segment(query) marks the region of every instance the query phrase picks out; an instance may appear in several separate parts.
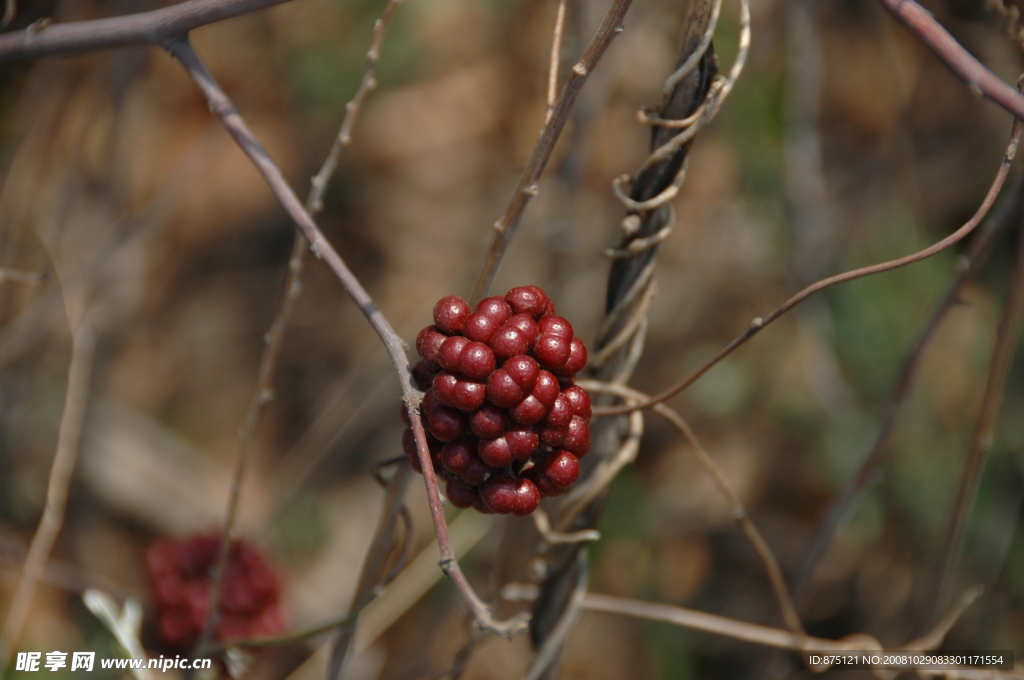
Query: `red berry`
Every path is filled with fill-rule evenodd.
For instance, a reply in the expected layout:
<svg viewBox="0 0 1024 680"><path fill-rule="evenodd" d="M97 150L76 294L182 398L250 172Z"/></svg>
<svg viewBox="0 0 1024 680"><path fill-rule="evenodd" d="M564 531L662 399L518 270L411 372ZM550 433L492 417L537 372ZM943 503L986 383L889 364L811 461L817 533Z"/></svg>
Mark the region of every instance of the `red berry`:
<svg viewBox="0 0 1024 680"><path fill-rule="evenodd" d="M544 315L549 299L543 290L535 286L522 286L511 289L506 295L505 299L516 314L526 314L536 319Z"/></svg>
<svg viewBox="0 0 1024 680"><path fill-rule="evenodd" d="M473 505L474 509L482 514L495 514L486 504L483 500L478 493L477 498Z"/></svg>
<svg viewBox="0 0 1024 680"><path fill-rule="evenodd" d="M463 437L451 442L444 444L438 457L444 469L453 474L460 475L468 469L472 462L476 459L473 442L467 438Z"/></svg>
<svg viewBox="0 0 1024 680"><path fill-rule="evenodd" d="M451 335L462 332L464 323L471 311L469 305L459 296L451 295L440 299L436 304L433 311L434 322L442 332Z"/></svg>
<svg viewBox="0 0 1024 680"><path fill-rule="evenodd" d="M570 342L570 353L568 358L561 366L554 370L555 373L572 376L577 373L585 367L587 360L587 351L585 346L579 338L573 338Z"/></svg>
<svg viewBox="0 0 1024 680"><path fill-rule="evenodd" d="M557 496L563 493L565 490L557 486L546 476L542 473L538 466L534 466L525 470L521 473L521 477L533 483L543 497L550 497Z"/></svg>
<svg viewBox="0 0 1024 680"><path fill-rule="evenodd" d="M427 390L431 385L434 377L441 368L436 364L425 360L421 360L414 365L412 372L413 383L421 390Z"/></svg>
<svg viewBox="0 0 1024 680"><path fill-rule="evenodd" d="M539 374L539 365L534 359L526 355L519 355L512 358L505 362L503 368L513 380L517 384L528 390L532 389L536 381Z"/></svg>
<svg viewBox="0 0 1024 680"><path fill-rule="evenodd" d="M533 349L533 354L542 366L551 369L556 369L563 366L569 359L571 354L571 340L562 337L551 333L541 333Z"/></svg>
<svg viewBox="0 0 1024 680"><path fill-rule="evenodd" d="M488 400L500 408L509 408L517 404L523 397L526 391L523 387L518 384L505 369L498 369L489 376L486 391Z"/></svg>
<svg viewBox="0 0 1024 680"><path fill-rule="evenodd" d="M539 436L541 443L545 446L554 448L562 446L568 433L568 427L561 428L544 426L539 429Z"/></svg>
<svg viewBox="0 0 1024 680"><path fill-rule="evenodd" d="M425 393L421 403L421 411L423 415L429 418L437 409L442 407L443 405L438 398L433 389L428 389Z"/></svg>
<svg viewBox="0 0 1024 680"><path fill-rule="evenodd" d="M460 476L463 481L468 484L474 486L478 486L484 482L491 473L491 469L481 461L475 457L468 467Z"/></svg>
<svg viewBox="0 0 1024 680"><path fill-rule="evenodd" d="M401 402L399 406L400 417L403 423L407 428L411 427L411 423L405 403Z"/></svg>
<svg viewBox="0 0 1024 680"><path fill-rule="evenodd" d="M497 330L502 325L491 318L481 313L473 313L467 319L463 330L464 336L471 340L484 343L489 343Z"/></svg>
<svg viewBox="0 0 1024 680"><path fill-rule="evenodd" d="M438 361L442 368L451 372L459 372L460 368L460 358L464 349L471 341L464 336L452 336L445 340L442 344L438 353Z"/></svg>
<svg viewBox="0 0 1024 680"><path fill-rule="evenodd" d="M590 449L591 443L590 438L589 427L586 421L579 416L574 416L570 422L567 436L562 445L563 448L578 457L583 457Z"/></svg>
<svg viewBox="0 0 1024 680"><path fill-rule="evenodd" d="M473 506L477 498L477 489L458 480L452 479L447 482L446 487L446 495L451 504L458 508L465 509Z"/></svg>
<svg viewBox="0 0 1024 680"><path fill-rule="evenodd" d="M515 508L517 499L517 483L510 475L497 475L481 486L480 491L480 496L486 505L494 512L500 514L511 514Z"/></svg>
<svg viewBox="0 0 1024 680"><path fill-rule="evenodd" d="M441 345L448 337L440 332L437 326L428 326L421 330L416 339L416 347L417 351L422 358L430 362L437 362L437 355Z"/></svg>
<svg viewBox="0 0 1024 680"><path fill-rule="evenodd" d="M532 427L528 426L517 425L507 430L504 434L514 460L522 460L528 458L535 452L538 447L540 442L538 434Z"/></svg>
<svg viewBox="0 0 1024 680"><path fill-rule="evenodd" d="M402 440L402 447L405 454L411 458L416 458L417 452L415 440L413 431L410 428L403 431Z"/></svg>
<svg viewBox="0 0 1024 680"><path fill-rule="evenodd" d="M553 302L549 299L545 306L545 310L544 315L546 316L555 315L555 306Z"/></svg>
<svg viewBox="0 0 1024 680"><path fill-rule="evenodd" d="M485 404L471 416L470 422L470 426L473 433L482 439L492 439L497 437L504 433L508 420L503 409L498 408L492 404Z"/></svg>
<svg viewBox="0 0 1024 680"><path fill-rule="evenodd" d="M515 314L506 321L503 327L515 327L526 337L531 349L540 333L540 329L536 322L528 314Z"/></svg>
<svg viewBox="0 0 1024 680"><path fill-rule="evenodd" d="M480 460L487 465L493 468L502 468L510 465L513 459L511 448L503 435L493 439L486 439L480 440L478 451Z"/></svg>
<svg viewBox="0 0 1024 680"><path fill-rule="evenodd" d="M551 373L542 370L539 373L536 381L531 391L531 395L536 397L545 406L546 410L551 408L554 404L559 394L559 386L557 380Z"/></svg>
<svg viewBox="0 0 1024 680"><path fill-rule="evenodd" d="M507 359L515 355L523 354L530 350L530 343L527 337L517 328L506 324L497 330L490 340L490 345L498 359Z"/></svg>
<svg viewBox="0 0 1024 680"><path fill-rule="evenodd" d="M572 485L579 476L579 462L573 454L564 450L556 450L548 454L537 466L543 476L550 480L552 484L563 490Z"/></svg>
<svg viewBox="0 0 1024 680"><path fill-rule="evenodd" d="M541 498L541 494L534 483L527 479L521 478L516 480L515 493L515 499L512 510L512 514L519 516L525 516L530 514L536 510L539 504Z"/></svg>
<svg viewBox="0 0 1024 680"><path fill-rule="evenodd" d="M468 412L473 412L480 408L485 403L486 397L486 384L464 380L459 380L455 386L452 395L453 403L452 405L460 410Z"/></svg>
<svg viewBox="0 0 1024 680"><path fill-rule="evenodd" d="M462 350L458 362L458 372L471 379L476 380L486 379L494 370L496 364L494 351L484 343L474 341L467 344Z"/></svg>
<svg viewBox="0 0 1024 680"><path fill-rule="evenodd" d="M544 427L567 428L573 415L570 402L563 394L558 394L551 408L543 422Z"/></svg>
<svg viewBox="0 0 1024 680"><path fill-rule="evenodd" d="M445 406L451 407L455 407L454 396L454 392L459 380L454 374L446 371L441 371L434 378L432 387L433 393L439 402Z"/></svg>
<svg viewBox="0 0 1024 680"><path fill-rule="evenodd" d="M573 414L581 417L588 422L592 415L592 411L591 400L588 393L582 388L577 386L565 388L561 395L568 400Z"/></svg>
<svg viewBox="0 0 1024 680"><path fill-rule="evenodd" d="M546 415L547 409L543 403L536 397L531 394L517 404L511 409L510 414L511 418L517 423L524 425L531 425L541 421Z"/></svg>
<svg viewBox="0 0 1024 680"><path fill-rule="evenodd" d="M478 304L475 311L491 319L498 326L504 324L512 315L512 310L508 303L501 297L496 296L483 299Z"/></svg>
<svg viewBox="0 0 1024 680"><path fill-rule="evenodd" d="M445 442L452 441L462 434L467 428L466 418L462 413L453 408L441 407L428 417L428 427L431 433L439 440Z"/></svg>
<svg viewBox="0 0 1024 680"><path fill-rule="evenodd" d="M549 315L539 320L538 324L541 334L552 334L563 338L570 341L574 337L574 332L570 323L564 318L559 316Z"/></svg>

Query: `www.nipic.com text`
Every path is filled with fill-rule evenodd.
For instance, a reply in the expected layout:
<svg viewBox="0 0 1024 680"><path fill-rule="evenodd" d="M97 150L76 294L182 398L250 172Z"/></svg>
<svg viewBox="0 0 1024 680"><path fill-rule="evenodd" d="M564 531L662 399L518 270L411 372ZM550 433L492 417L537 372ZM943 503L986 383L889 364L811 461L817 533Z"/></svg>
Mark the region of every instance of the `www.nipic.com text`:
<svg viewBox="0 0 1024 680"><path fill-rule="evenodd" d="M54 651L45 654L45 662L41 652L18 652L16 660L16 671L39 671L45 669L52 672L69 667L71 671L81 670L92 671L95 666L96 652L72 652L68 661L69 653ZM162 657L148 659L126 658L102 658L99 662L101 669L153 669L165 672L171 669L195 670L212 668L212 660L208 658L192 659L179 657Z"/></svg>

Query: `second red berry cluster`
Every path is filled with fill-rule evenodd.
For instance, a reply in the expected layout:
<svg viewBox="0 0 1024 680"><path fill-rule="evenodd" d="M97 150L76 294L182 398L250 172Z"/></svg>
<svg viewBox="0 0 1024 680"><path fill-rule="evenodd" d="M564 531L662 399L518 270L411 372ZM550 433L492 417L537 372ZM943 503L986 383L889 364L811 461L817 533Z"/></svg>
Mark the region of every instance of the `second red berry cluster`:
<svg viewBox="0 0 1024 680"><path fill-rule="evenodd" d="M527 515L535 511L542 497L560 495L579 477L579 459L590 450L591 401L587 392L575 384L575 374L587 364L587 350L566 319L555 315L555 307L544 291L534 285L512 288L504 297L484 298L474 310L459 296L445 296L434 306L434 324L420 331L415 345L421 358L412 371L418 388L425 390L421 411L435 473L447 480L446 493L452 505L488 513ZM402 444L415 469L421 472L411 429L406 430ZM408 428L409 420L403 407L402 414Z"/></svg>

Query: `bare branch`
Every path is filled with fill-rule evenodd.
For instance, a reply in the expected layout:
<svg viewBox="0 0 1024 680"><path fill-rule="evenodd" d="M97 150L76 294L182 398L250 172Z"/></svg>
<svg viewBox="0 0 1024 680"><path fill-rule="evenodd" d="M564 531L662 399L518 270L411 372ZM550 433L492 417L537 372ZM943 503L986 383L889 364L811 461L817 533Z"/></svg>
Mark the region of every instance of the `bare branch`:
<svg viewBox="0 0 1024 680"><path fill-rule="evenodd" d="M545 125L549 124L554 112L557 95L557 89L560 59L566 12L567 0L559 0L553 33L548 80L547 101L547 107Z"/></svg>
<svg viewBox="0 0 1024 680"><path fill-rule="evenodd" d="M537 183L554 149L556 143L569 117L570 112L584 84L615 36L623 30L622 22L632 0L614 0L603 22L578 63L573 66L571 75L565 84L552 113L542 130L510 203L504 214L494 226L494 234L481 272L474 287L472 298L474 302L484 297L492 284L501 261L529 201L538 191Z"/></svg>
<svg viewBox="0 0 1024 680"><path fill-rule="evenodd" d="M417 412L420 396L411 383L410 372L403 342L377 307L361 284L317 226L291 189L280 170L253 134L197 55L185 35L165 42L165 48L180 61L207 98L210 108L220 119L228 131L264 177L274 194L307 240L313 253L322 259L357 305L382 340L395 368L402 386L403 399L410 417L429 500L432 518L440 549L442 570L453 581L482 629L505 636L511 636L526 625L522 616L504 622L494 619L488 607L475 593L458 565L443 514L443 506L421 421Z"/></svg>
<svg viewBox="0 0 1024 680"><path fill-rule="evenodd" d="M879 0L882 4L937 55L968 87L975 96L989 98L1017 117L1024 117L1024 96L989 70L966 50L932 15L914 0Z"/></svg>
<svg viewBox="0 0 1024 680"><path fill-rule="evenodd" d="M747 329L721 350L680 381L656 394L646 401L634 405L602 406L594 408L594 415L614 415L626 413L636 408L643 409L649 408L670 398L681 392L702 376L715 365L759 332L805 299L818 292L834 285L909 265L932 256L959 242L974 230L990 210L1004 183L1016 153L1021 134L1020 119L1015 119L1010 142L1005 152L996 175L983 201L973 216L963 225L950 235L929 247L904 257L846 272L821 280L805 288L764 317L755 318Z"/></svg>
<svg viewBox="0 0 1024 680"><path fill-rule="evenodd" d="M158 45L176 36L202 26L283 3L288 0L190 0L166 8L118 17L61 24L50 24L41 29L30 27L21 31L0 35L0 64L56 54L80 53L125 46L149 44Z"/></svg>

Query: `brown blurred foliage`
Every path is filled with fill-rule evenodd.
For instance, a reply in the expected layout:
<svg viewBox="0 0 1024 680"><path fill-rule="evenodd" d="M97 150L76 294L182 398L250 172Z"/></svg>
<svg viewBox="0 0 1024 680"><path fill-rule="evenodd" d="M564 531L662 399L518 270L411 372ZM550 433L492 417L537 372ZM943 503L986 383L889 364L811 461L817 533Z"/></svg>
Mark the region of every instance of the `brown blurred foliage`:
<svg viewBox="0 0 1024 680"><path fill-rule="evenodd" d="M20 648L110 651L110 637L80 604L86 585L148 600L140 555L154 537L210 530L222 521L237 434L255 385L263 335L275 316L294 229L253 167L227 136L179 65L157 49L133 48L7 67L0 72L0 266L49 275L36 285L0 282L0 609L5 612L41 511L64 398L71 339L64 305L93 310L99 342L85 431L65 522ZM1010 127L1010 116L970 92L876 4L846 0L766 0L754 4L752 60L719 118L693 146L675 232L662 248L646 350L632 385L652 393L683 374L802 286L831 273L909 253L951 232L973 212L996 170ZM439 296L469 291L490 235L541 127L554 2L405 1L386 39L374 92L317 221L399 332L411 342ZM917 330L954 271L955 251L904 269L844 285L809 301L718 366L672 403L692 421L790 576L798 569L822 513L870 448L885 401ZM378 339L324 267L312 261L259 434L241 506L241 532L272 555L284 577L290 625L297 630L345 613L383 496L367 469L399 452L398 383ZM1012 261L1013 227L935 338L900 418L884 473L855 507L818 568L803 611L809 632L829 638L864 630L895 646L919 633L930 610L937 556L982 385ZM639 2L584 91L494 288L533 283L545 288L584 339L594 337L603 314L608 246L616 242L622 213L609 184L645 158L649 131L636 122L636 109L655 100L675 58L680 3ZM591 590L683 605L770 625L781 625L766 578L723 503L673 431L651 416L638 460L615 481L591 557ZM193 43L301 196L319 166L362 73L363 57L383 2L303 0L196 30ZM1024 490L1024 367L1016 362L971 527L960 586L982 582L988 591L953 630L951 649L1024 649L1024 535L1018 527ZM760 673L768 655L755 647L663 625L585 613L568 639L561 678L744 677ZM347 678L420 678L445 670L472 631L451 584L440 582L407 608L353 663ZM966 46L1010 83L1024 64L998 18L975 0L927 5ZM470 658L465 678L519 677L530 664L529 642L485 639ZM65 21L152 9L152 2L25 2L14 28L46 15ZM595 28L608 2L570 0L563 75ZM481 587L504 560L494 529L470 553L467 569ZM408 497L420 548L434 540L418 477ZM727 5L715 42L726 65L735 53L736 10ZM322 677L322 649L294 677ZM265 672L268 677L303 662L302 654Z"/></svg>

